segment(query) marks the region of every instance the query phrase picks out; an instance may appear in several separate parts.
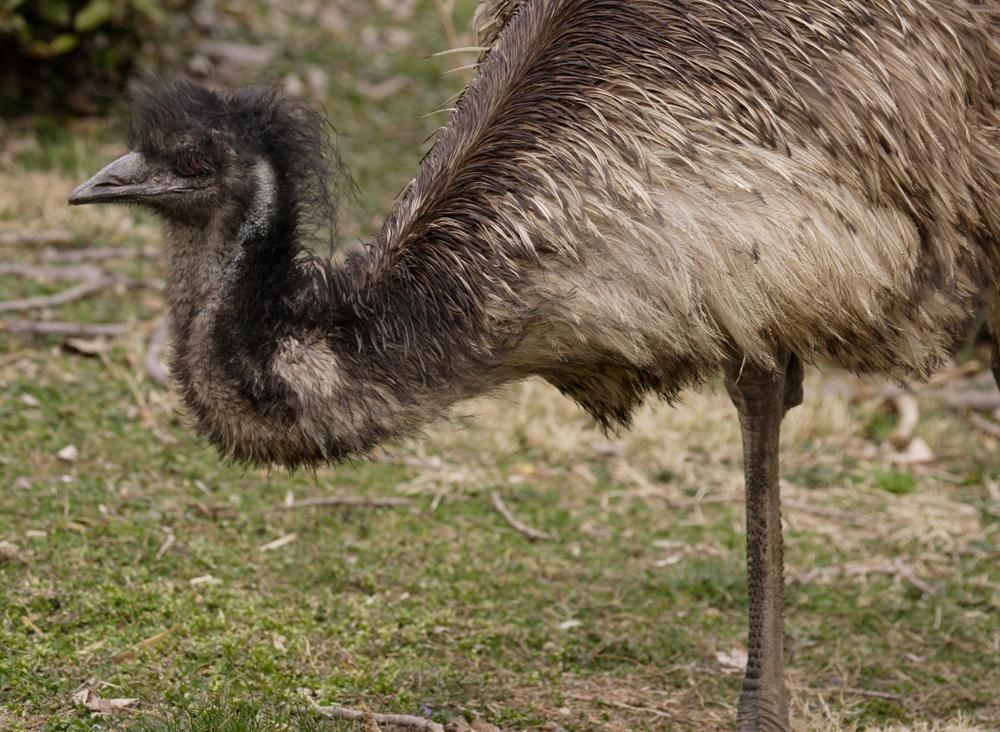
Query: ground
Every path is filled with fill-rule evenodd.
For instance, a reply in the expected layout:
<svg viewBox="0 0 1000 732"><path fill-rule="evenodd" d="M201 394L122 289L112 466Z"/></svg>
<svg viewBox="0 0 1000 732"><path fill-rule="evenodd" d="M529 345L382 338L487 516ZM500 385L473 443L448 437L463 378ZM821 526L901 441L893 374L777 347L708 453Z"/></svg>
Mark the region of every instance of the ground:
<svg viewBox="0 0 1000 732"><path fill-rule="evenodd" d="M312 473L248 470L227 465L194 434L174 392L153 382L143 361L162 306L157 259L142 252L160 241L155 222L133 210L68 209L67 191L121 150L121 121L63 123L36 119L0 128L0 281L0 301L51 294L74 284L44 278L38 266L96 247L117 247L123 256L92 262L119 283L63 306L0 313L0 333L16 318L127 324L126 333L112 339L0 336L0 730L202 730L353 729L350 722L322 722L311 702L487 722L505 730L731 730L745 644L744 536L739 434L734 412L718 383L674 406L648 404L627 434L604 436L581 411L540 381L518 385L492 399L463 404L452 420L355 463ZM876 378L859 381L824 364L808 369L805 404L789 413L783 436L789 676L796 729L988 730L1000 727L998 517L1000 459L994 422L965 408L995 394L981 355L972 344L936 383L918 389L915 441L893 435L910 401ZM360 192L344 212L344 244L372 232L418 164L427 135L446 118L432 113L461 85L461 73L440 75L470 56L431 57L436 50L468 43L469 3L381 3L369 14L347 1L284 10L275 2L267 26L286 29L266 71L323 98ZM409 506L282 508L286 502L318 496L407 497ZM68 229L71 241L46 249L2 239L3 233L47 230ZM519 520L552 536L533 542L510 526L492 504L495 491ZM36 268L35 276L11 274L19 263Z"/></svg>

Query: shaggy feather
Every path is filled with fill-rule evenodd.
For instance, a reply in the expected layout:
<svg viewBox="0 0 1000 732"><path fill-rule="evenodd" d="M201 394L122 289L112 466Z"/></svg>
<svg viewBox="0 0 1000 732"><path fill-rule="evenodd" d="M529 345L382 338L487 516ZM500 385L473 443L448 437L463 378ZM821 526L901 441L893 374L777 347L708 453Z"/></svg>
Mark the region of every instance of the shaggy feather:
<svg viewBox="0 0 1000 732"><path fill-rule="evenodd" d="M288 233L294 236L320 235L329 238L336 232L338 195L346 179L341 162L331 141L329 121L300 100L281 96L278 88L258 87L216 92L182 79L165 82L148 76L137 80L130 86L131 114L128 136L128 149L140 151L152 160L164 160L175 166L194 160L208 165L208 172L218 173L223 179L236 177L237 163L260 158L267 159L277 173L277 186L282 192L285 202L282 212L293 226Z"/></svg>
<svg viewBox="0 0 1000 732"><path fill-rule="evenodd" d="M494 45L500 33L525 0L482 0L477 7L473 19L473 27L478 46L489 49ZM480 58L485 58L485 51Z"/></svg>
<svg viewBox="0 0 1000 732"><path fill-rule="evenodd" d="M378 250L382 272L441 259L454 258L489 274L483 282L511 283L525 312L547 309L538 329L524 328L515 361L527 362L586 405L601 420L622 421L647 388L667 396L715 368L733 348L765 365L778 348L812 359L828 355L849 368L925 377L949 353L963 322L995 270L998 252L996 110L991 83L997 71L996 8L960 3L860 3L640 2L560 0L517 3L500 1L483 6L498 40L413 186L386 226ZM491 294L508 304L502 289Z"/></svg>
<svg viewBox="0 0 1000 732"><path fill-rule="evenodd" d="M1000 233L998 117L995 86L1000 64L997 4L962 0L810 0L793 4L779 0L490 0L477 20L483 39L495 41L446 128L372 243L339 268L305 253L298 241L300 215L330 167L321 123L300 105L254 89L218 95L187 85L153 87L137 96L132 145L151 156L183 156L188 146L208 160L241 160L238 183L201 216L168 212L168 287L178 343L175 372L205 434L236 459L292 465L340 459L445 413L455 401L535 373L544 376L607 426L628 423L633 408L650 392L672 400L681 388L712 376L734 353L765 367L782 351L810 361L826 356L851 369L923 378L951 353L964 321L996 287ZM275 172L275 217L251 242L236 235L258 190L247 171L261 159Z"/></svg>

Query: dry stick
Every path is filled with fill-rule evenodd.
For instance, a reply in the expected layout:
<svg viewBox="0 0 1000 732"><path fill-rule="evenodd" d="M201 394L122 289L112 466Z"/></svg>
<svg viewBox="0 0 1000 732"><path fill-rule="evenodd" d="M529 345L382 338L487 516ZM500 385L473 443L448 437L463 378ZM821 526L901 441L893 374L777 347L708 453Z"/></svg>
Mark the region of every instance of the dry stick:
<svg viewBox="0 0 1000 732"><path fill-rule="evenodd" d="M890 566L864 567L861 572L851 570L845 565L815 568L791 577L792 580L805 584L813 582L816 578L851 577L864 579L870 575L885 575L908 582L921 592L929 596L934 596L938 593L935 588L915 575L911 568L897 564Z"/></svg>
<svg viewBox="0 0 1000 732"><path fill-rule="evenodd" d="M829 687L825 688L805 687L798 687L798 689L820 695L835 694L848 694L865 697L898 701L904 699L903 695L894 693L850 687Z"/></svg>
<svg viewBox="0 0 1000 732"><path fill-rule="evenodd" d="M17 246L31 244L70 244L74 239L71 231L64 229L56 230L30 231L12 231L0 232L0 245Z"/></svg>
<svg viewBox="0 0 1000 732"><path fill-rule="evenodd" d="M341 705L333 705L321 706L313 700L309 699L315 710L320 713L331 718L355 721L362 721L369 717L378 724L393 725L434 732L444 732L444 727L440 724L430 720L412 715L378 713L345 707Z"/></svg>
<svg viewBox="0 0 1000 732"><path fill-rule="evenodd" d="M491 492L491 502L493 506L497 511L512 528L530 540L552 540L554 537L550 534L541 530L528 526L515 517L508 507L504 503L498 491Z"/></svg>
<svg viewBox="0 0 1000 732"><path fill-rule="evenodd" d="M1000 407L1000 395L994 390L989 391L981 390L970 390L953 393L941 392L928 392L929 396L939 399L952 409L961 410L970 410L991 412Z"/></svg>
<svg viewBox="0 0 1000 732"><path fill-rule="evenodd" d="M169 385L170 380L161 358L166 339L167 325L165 319L161 319L150 337L143 361L146 372L155 383L164 387Z"/></svg>
<svg viewBox="0 0 1000 732"><path fill-rule="evenodd" d="M132 656L139 650L150 647L157 644L166 638L180 627L182 623L178 622L163 631L136 643L112 657L115 662L120 662Z"/></svg>
<svg viewBox="0 0 1000 732"><path fill-rule="evenodd" d="M122 323L84 323L60 321L8 320L0 320L0 332L23 334L64 336L71 337L85 337L116 336L121 335L129 331L129 325Z"/></svg>
<svg viewBox="0 0 1000 732"><path fill-rule="evenodd" d="M57 263L77 263L118 258L157 258L161 251L155 247L130 248L126 247L99 247L94 248L67 250L54 250L50 249L43 252L39 258L42 262Z"/></svg>
<svg viewBox="0 0 1000 732"><path fill-rule="evenodd" d="M111 286L120 284L130 288L145 287L161 291L164 287L163 281L158 279L136 279L112 277L104 277L99 279L83 282L75 286L51 295L31 297L18 300L0 301L0 312L18 312L26 310L61 306L85 298Z"/></svg>
<svg viewBox="0 0 1000 732"><path fill-rule="evenodd" d="M412 505L413 501L409 498L397 497L336 496L320 497L308 498L288 503L277 504L274 508L282 510L290 510L312 506L340 506L363 507L398 507Z"/></svg>
<svg viewBox="0 0 1000 732"><path fill-rule="evenodd" d="M985 418L975 413L968 413L966 418L970 424L985 433L995 438L1000 439L1000 424L990 419Z"/></svg>
<svg viewBox="0 0 1000 732"><path fill-rule="evenodd" d="M31 297L18 300L0 302L0 312L17 312L34 309L59 306L64 305L82 299L98 292L114 284L116 280L112 278L104 278L82 283L52 295Z"/></svg>
<svg viewBox="0 0 1000 732"><path fill-rule="evenodd" d="M70 265L66 266L54 265L37 265L14 263L12 264L0 264L0 275L16 276L45 281L58 280L96 280L110 275L94 265Z"/></svg>
<svg viewBox="0 0 1000 732"><path fill-rule="evenodd" d="M800 512L866 527L876 527L881 526L879 522L856 512L850 512L822 506L816 506L799 501L784 499L782 503L782 508L795 512Z"/></svg>

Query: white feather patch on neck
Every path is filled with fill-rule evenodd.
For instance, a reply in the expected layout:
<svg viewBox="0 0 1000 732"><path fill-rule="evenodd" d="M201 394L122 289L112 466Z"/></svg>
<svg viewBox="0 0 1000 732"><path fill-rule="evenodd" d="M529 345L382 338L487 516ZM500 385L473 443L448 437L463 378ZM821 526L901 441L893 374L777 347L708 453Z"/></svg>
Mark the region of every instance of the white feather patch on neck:
<svg viewBox="0 0 1000 732"><path fill-rule="evenodd" d="M273 217L275 206L275 191L276 185L274 169L264 158L259 158L254 165L253 173L256 180L256 188L252 202L241 224L237 234L237 239L241 244L256 236L265 232L269 220Z"/></svg>
<svg viewBox="0 0 1000 732"><path fill-rule="evenodd" d="M258 158L254 165L253 174L257 184L251 204L242 221L236 235L236 244L221 273L221 288L213 297L213 303L218 301L223 292L227 291L233 284L235 273L246 252L244 246L251 238L266 233L269 219L274 216L276 183L274 170L268 162L262 158Z"/></svg>

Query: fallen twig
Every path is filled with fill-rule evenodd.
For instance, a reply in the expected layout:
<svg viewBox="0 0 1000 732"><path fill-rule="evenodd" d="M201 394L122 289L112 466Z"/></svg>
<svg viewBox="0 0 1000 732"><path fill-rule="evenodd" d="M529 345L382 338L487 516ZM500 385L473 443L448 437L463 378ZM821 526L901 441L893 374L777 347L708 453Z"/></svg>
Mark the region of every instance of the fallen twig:
<svg viewBox="0 0 1000 732"><path fill-rule="evenodd" d="M293 533L287 534L277 539L260 546L259 551L264 552L273 551L297 540L298 536L297 533Z"/></svg>
<svg viewBox="0 0 1000 732"><path fill-rule="evenodd" d="M112 278L102 278L96 280L84 282L52 295L38 296L15 300L4 301L0 302L0 312L17 312L34 309L61 306L85 298L110 286L117 281Z"/></svg>
<svg viewBox="0 0 1000 732"><path fill-rule="evenodd" d="M498 491L491 492L491 503L496 510L513 529L527 538L531 540L551 540L555 537L544 531L529 526L517 519L503 501Z"/></svg>
<svg viewBox="0 0 1000 732"><path fill-rule="evenodd" d="M835 694L847 694L864 697L896 701L900 701L904 698L903 695L894 693L850 687L827 687L823 688L809 687L798 687L800 690L820 695Z"/></svg>
<svg viewBox="0 0 1000 732"><path fill-rule="evenodd" d="M146 372L155 383L164 387L168 386L170 381L167 371L162 362L161 357L166 340L167 326L166 321L161 319L149 339L143 361Z"/></svg>
<svg viewBox="0 0 1000 732"><path fill-rule="evenodd" d="M1000 407L1000 394L994 389L989 390L972 389L953 392L946 392L942 391L928 392L929 395L942 401L950 408L958 410L970 410L991 412Z"/></svg>
<svg viewBox="0 0 1000 732"><path fill-rule="evenodd" d="M165 630L150 637L144 639L134 644L112 657L113 662L119 663L135 656L137 651L148 648L161 642L175 631L181 626L180 622L174 624Z"/></svg>
<svg viewBox="0 0 1000 732"><path fill-rule="evenodd" d="M67 289L51 295L39 296L7 301L0 301L0 312L17 312L34 309L56 307L68 304L95 294L111 286L120 285L130 288L146 287L156 290L161 290L165 287L162 280L154 278L141 278L137 279L113 277L102 277L98 279L87 280Z"/></svg>
<svg viewBox="0 0 1000 732"><path fill-rule="evenodd" d="M96 266L87 264L79 265L37 265L17 263L0 264L0 275L24 277L45 281L62 280L96 280L108 275Z"/></svg>
<svg viewBox="0 0 1000 732"><path fill-rule="evenodd" d="M8 320L0 320L0 332L24 334L83 337L116 336L128 332L129 326L123 323L85 323L61 321Z"/></svg>
<svg viewBox="0 0 1000 732"><path fill-rule="evenodd" d="M916 575L916 567L907 564L901 559L890 560L877 558L867 562L857 562L821 567L816 567L789 577L790 581L802 584L810 584L817 581L829 581L837 577L860 578L863 582L871 575L886 575L907 582L922 593L931 596L937 595L937 590L927 582Z"/></svg>
<svg viewBox="0 0 1000 732"><path fill-rule="evenodd" d="M782 501L782 509L792 512L801 512L859 526L876 528L881 525L878 521L858 512L850 512L828 507L812 505L804 502L786 499Z"/></svg>
<svg viewBox="0 0 1000 732"><path fill-rule="evenodd" d="M0 231L0 245L11 246L49 244L70 244L74 239L71 231L65 229L30 231Z"/></svg>
<svg viewBox="0 0 1000 732"><path fill-rule="evenodd" d="M409 498L397 497L338 496L323 496L290 501L275 505L278 510L290 510L312 506L339 506L362 507L396 507L412 505L413 501Z"/></svg>
<svg viewBox="0 0 1000 732"><path fill-rule="evenodd" d="M425 718L412 715L402 714L378 713L345 707L341 705L320 705L311 698L307 696L315 711L319 713L334 719L342 719L352 721L364 721L367 717L373 720L378 724L393 725L434 732L444 732L444 728L441 724Z"/></svg>
<svg viewBox="0 0 1000 732"><path fill-rule="evenodd" d="M176 536L172 533L168 533L166 537L156 553L155 560L158 562L176 541Z"/></svg>
<svg viewBox="0 0 1000 732"><path fill-rule="evenodd" d="M62 250L49 249L42 252L39 258L42 262L57 263L77 263L119 258L158 258L160 251L157 247L148 246L139 248L123 247L98 247L82 249Z"/></svg>
<svg viewBox="0 0 1000 732"><path fill-rule="evenodd" d="M991 419L985 418L975 413L970 412L965 416L969 423L981 431L995 438L1000 439L1000 424Z"/></svg>

